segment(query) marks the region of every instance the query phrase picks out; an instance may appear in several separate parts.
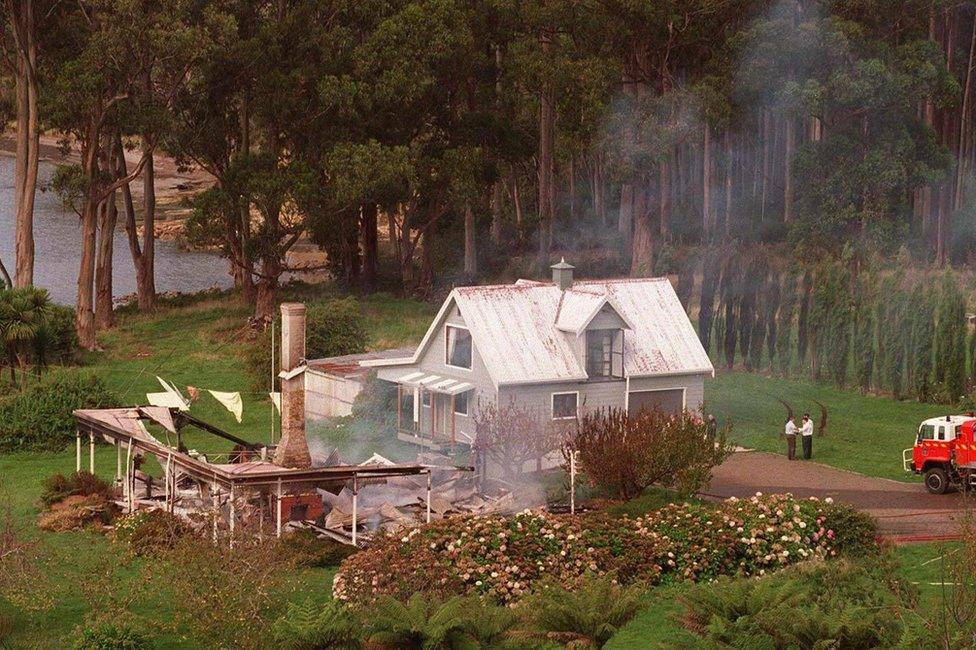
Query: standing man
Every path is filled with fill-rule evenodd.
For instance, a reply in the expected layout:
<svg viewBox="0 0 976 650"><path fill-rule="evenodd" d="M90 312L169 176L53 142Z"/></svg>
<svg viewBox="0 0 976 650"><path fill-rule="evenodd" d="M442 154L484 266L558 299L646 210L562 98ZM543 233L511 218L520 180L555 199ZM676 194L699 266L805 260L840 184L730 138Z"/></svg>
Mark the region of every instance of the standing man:
<svg viewBox="0 0 976 650"><path fill-rule="evenodd" d="M795 460L796 450L796 437L798 432L798 428L795 423L792 415L786 421L784 434L787 442L788 460L792 461Z"/></svg>
<svg viewBox="0 0 976 650"><path fill-rule="evenodd" d="M808 413L805 413L803 417L802 424L800 431L802 437L803 457L806 461L812 458L812 442L814 430L813 423Z"/></svg>
<svg viewBox="0 0 976 650"><path fill-rule="evenodd" d="M706 421L706 434L709 441L713 443L715 442L717 434L717 422L715 416L712 414L708 414Z"/></svg>

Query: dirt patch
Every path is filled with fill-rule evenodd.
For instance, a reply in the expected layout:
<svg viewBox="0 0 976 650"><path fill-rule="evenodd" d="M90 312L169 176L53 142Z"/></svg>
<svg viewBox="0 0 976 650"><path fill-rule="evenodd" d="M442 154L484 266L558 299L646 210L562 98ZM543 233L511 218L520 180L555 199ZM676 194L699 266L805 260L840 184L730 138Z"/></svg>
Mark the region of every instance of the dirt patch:
<svg viewBox="0 0 976 650"><path fill-rule="evenodd" d="M869 513L877 519L881 534L896 541L927 541L957 536L960 518L976 506L976 500L970 495L952 492L944 495L930 495L920 482L903 482L866 476L809 461L790 461L783 456L760 452L741 452L734 454L714 471L712 482L705 496L709 498L748 497L759 491L766 493L791 493L799 497L832 497L835 501L850 504Z"/></svg>

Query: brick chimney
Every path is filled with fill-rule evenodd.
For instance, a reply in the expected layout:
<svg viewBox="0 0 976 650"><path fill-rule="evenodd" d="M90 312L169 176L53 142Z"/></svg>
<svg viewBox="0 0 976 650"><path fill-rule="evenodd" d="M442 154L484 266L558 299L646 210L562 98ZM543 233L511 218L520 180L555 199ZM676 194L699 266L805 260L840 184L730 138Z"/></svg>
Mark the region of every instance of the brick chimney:
<svg viewBox="0 0 976 650"><path fill-rule="evenodd" d="M304 372L299 372L289 377L291 371L301 367L305 357L305 338L306 306L300 303L284 303L280 306L282 319L281 336L281 438L275 451L274 462L280 466L294 468L310 468L311 460L305 432L305 409Z"/></svg>

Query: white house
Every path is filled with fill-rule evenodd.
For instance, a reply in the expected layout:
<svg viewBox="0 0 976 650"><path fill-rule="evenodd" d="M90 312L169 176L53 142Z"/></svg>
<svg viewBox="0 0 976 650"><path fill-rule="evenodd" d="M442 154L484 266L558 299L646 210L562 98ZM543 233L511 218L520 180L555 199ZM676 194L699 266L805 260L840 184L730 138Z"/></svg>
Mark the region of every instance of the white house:
<svg viewBox="0 0 976 650"><path fill-rule="evenodd" d="M584 410L612 407L630 411L655 405L667 410L698 410L702 404L704 379L715 371L668 278L573 281L573 267L563 262L553 266L553 282L519 280L514 284L455 288L447 298L413 354L356 360L362 369L375 369L379 379L397 384L399 434L402 439L423 444L472 443L475 435L474 413L485 405L514 403L521 409L535 409L542 418L574 419ZM309 404L309 412L326 412L330 409Z"/></svg>

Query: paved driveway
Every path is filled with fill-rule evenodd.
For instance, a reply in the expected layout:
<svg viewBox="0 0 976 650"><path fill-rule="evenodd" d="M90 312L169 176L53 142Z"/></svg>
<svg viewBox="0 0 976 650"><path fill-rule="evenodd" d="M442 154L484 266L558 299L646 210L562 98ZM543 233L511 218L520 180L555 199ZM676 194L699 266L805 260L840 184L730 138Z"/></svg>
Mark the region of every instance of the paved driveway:
<svg viewBox="0 0 976 650"><path fill-rule="evenodd" d="M866 476L809 461L789 461L783 456L768 453L743 451L735 453L724 463L715 469L712 482L705 495L712 498L747 497L759 491L766 493L791 493L799 497L832 497L835 501L848 503L868 512L877 519L880 532L895 541L926 541L951 537L957 534L959 520L967 511L976 509L976 498L961 493L951 492L944 495L930 495L920 482L908 483Z"/></svg>

